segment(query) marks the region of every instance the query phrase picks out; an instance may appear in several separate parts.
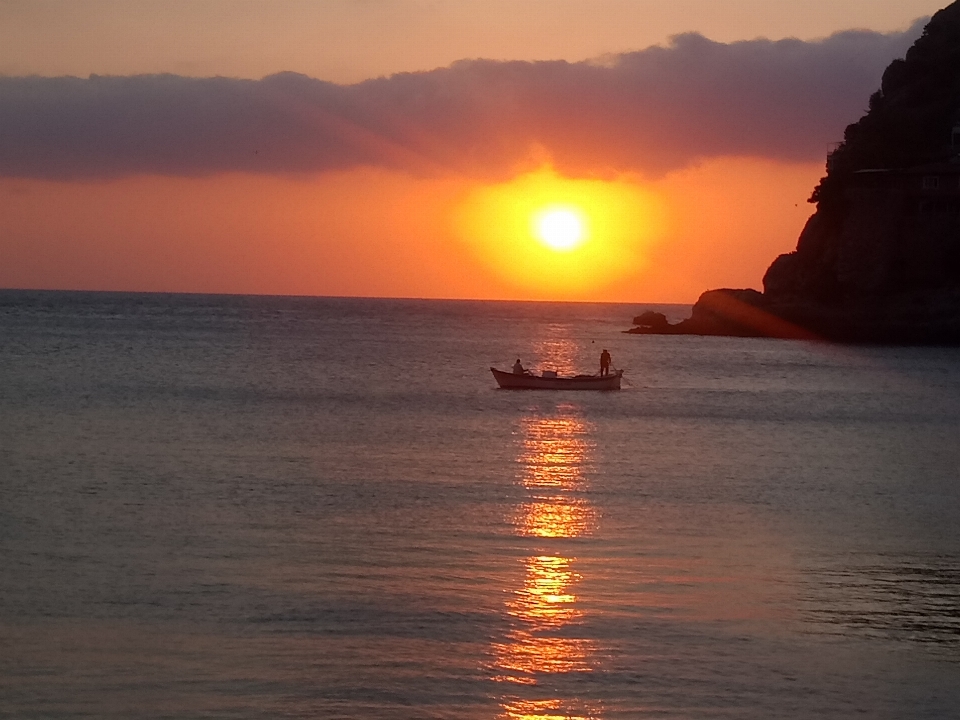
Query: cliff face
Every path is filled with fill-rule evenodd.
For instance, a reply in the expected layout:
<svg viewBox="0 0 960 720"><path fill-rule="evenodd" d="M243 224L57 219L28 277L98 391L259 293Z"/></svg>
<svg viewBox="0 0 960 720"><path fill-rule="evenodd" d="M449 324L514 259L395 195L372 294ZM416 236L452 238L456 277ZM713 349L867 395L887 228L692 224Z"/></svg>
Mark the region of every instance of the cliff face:
<svg viewBox="0 0 960 720"><path fill-rule="evenodd" d="M881 87L870 99L868 114L846 129L843 143L827 158L827 173L810 197L818 208L801 233L796 251L776 258L764 277L764 293L747 290L712 290L702 295L689 319L672 326L641 315L630 332L806 338L851 342L960 345L960 0L937 13L904 59L894 61L883 74Z"/></svg>
<svg viewBox="0 0 960 720"><path fill-rule="evenodd" d="M828 171L810 198L818 208L803 230L795 252L777 258L766 273L761 305L776 315L831 339L888 342L960 342L960 1L938 12L903 60L895 60L884 73L880 90L871 97L868 114L846 129L843 143L828 157Z"/></svg>

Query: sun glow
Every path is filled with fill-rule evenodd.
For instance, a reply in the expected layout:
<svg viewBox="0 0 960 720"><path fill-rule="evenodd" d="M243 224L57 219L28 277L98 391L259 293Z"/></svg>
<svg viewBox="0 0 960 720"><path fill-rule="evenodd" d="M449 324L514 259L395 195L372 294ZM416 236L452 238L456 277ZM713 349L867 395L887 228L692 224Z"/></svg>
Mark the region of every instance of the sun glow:
<svg viewBox="0 0 960 720"><path fill-rule="evenodd" d="M466 197L456 217L456 232L478 260L489 268L521 297L533 299L577 299L596 296L596 291L641 272L650 246L663 234L664 212L658 196L627 179L604 180L563 178L547 167L502 184L478 188Z"/></svg>
<svg viewBox="0 0 960 720"><path fill-rule="evenodd" d="M577 247L585 238L585 223L579 210L566 207L551 207L537 213L533 217L536 234L544 244L556 251L569 251Z"/></svg>

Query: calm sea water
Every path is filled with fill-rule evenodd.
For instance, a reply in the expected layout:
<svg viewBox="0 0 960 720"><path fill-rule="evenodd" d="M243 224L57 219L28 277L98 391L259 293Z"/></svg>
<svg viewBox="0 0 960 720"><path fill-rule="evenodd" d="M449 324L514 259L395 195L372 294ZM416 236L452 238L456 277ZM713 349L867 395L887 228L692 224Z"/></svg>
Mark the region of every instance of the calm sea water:
<svg viewBox="0 0 960 720"><path fill-rule="evenodd" d="M898 718L960 717L960 351L955 349L845 348L766 340L622 335L637 306L5 292L0 293L0 716L12 718ZM620 393L535 393L496 391L489 365L593 371L604 346L630 382Z"/></svg>

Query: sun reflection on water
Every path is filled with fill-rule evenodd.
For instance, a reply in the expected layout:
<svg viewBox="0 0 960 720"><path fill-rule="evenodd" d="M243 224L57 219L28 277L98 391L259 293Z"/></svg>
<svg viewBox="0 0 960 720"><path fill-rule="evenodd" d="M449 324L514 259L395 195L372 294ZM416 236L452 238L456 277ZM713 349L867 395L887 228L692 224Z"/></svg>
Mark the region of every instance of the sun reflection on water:
<svg viewBox="0 0 960 720"><path fill-rule="evenodd" d="M551 497L522 505L517 525L520 534L529 537L552 538L562 538L577 537L588 534L593 528L595 521L595 512L587 502L581 499L570 500L562 497Z"/></svg>
<svg viewBox="0 0 960 720"><path fill-rule="evenodd" d="M529 498L518 507L513 519L516 535L536 541L535 553L523 560L525 574L522 586L510 591L504 608L512 626L503 639L493 645L495 681L512 686L543 687L548 679L572 673L588 673L594 671L595 641L578 636L577 629L582 623L584 612L578 605L577 586L583 578L574 568L577 559L563 554L555 545L557 540L581 538L593 532L597 522L596 512L584 496L587 486L584 471L592 445L587 424L576 416L572 406L560 406L558 416L525 418L521 423L520 480ZM585 719L600 718L599 711L580 702L550 697L541 699L502 697L500 717L509 720L545 720L555 718Z"/></svg>
<svg viewBox="0 0 960 720"><path fill-rule="evenodd" d="M527 574L524 587L516 592L513 598L507 604L509 614L514 617L541 627L557 627L572 621L580 616L580 611L575 608L576 596L572 592L572 587L581 577L569 569L571 561L563 557L540 556L527 559Z"/></svg>
<svg viewBox="0 0 960 720"><path fill-rule="evenodd" d="M502 706L501 720L598 720L601 716L598 708L583 707L581 703L573 703L556 700L544 700L538 701L517 700L506 703Z"/></svg>
<svg viewBox="0 0 960 720"><path fill-rule="evenodd" d="M579 364L579 346L564 335L569 331L564 325L556 325L545 329L545 336L537 344L535 348L535 356L543 360L543 367L547 369L553 369L564 375L572 375L580 371ZM541 434L545 431L549 433L551 423L556 423L556 420L550 421L543 420L549 424L541 430Z"/></svg>

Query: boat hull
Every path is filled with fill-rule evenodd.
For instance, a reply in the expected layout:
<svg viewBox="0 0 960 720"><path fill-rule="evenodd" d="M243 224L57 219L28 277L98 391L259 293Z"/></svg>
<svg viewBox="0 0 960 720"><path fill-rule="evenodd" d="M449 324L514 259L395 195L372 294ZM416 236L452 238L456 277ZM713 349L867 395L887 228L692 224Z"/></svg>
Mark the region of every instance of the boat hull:
<svg viewBox="0 0 960 720"><path fill-rule="evenodd" d="M608 376L545 377L527 374L521 375L503 371L490 367L491 371L501 389L527 390L578 390L609 391L621 389L622 370Z"/></svg>

